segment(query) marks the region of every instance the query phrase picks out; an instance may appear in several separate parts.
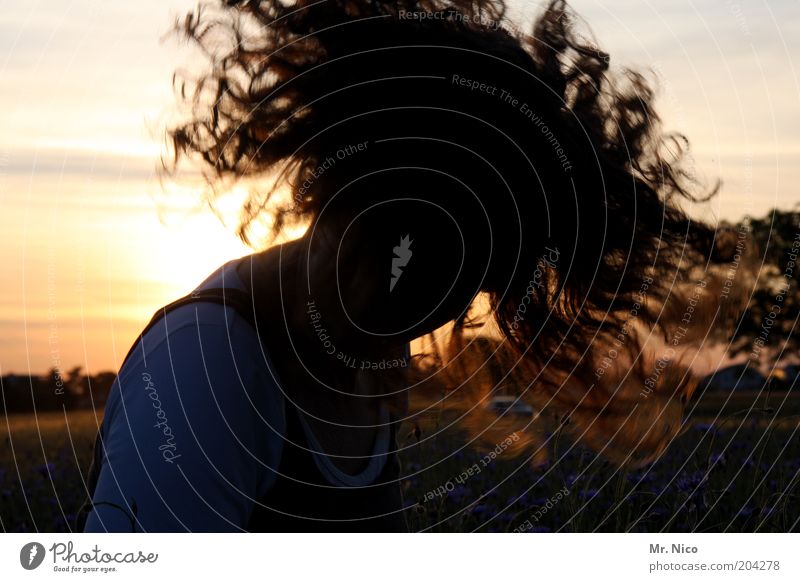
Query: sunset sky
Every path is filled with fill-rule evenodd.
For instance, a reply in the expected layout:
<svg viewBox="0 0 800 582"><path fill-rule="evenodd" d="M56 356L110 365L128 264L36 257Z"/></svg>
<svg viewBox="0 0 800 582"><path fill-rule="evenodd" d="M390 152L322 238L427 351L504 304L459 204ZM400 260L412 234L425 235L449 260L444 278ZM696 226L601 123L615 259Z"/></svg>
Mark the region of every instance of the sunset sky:
<svg viewBox="0 0 800 582"><path fill-rule="evenodd" d="M210 211L192 210L193 191L171 187L165 194L155 176L164 125L173 103L171 76L177 66L191 66L193 56L173 40L160 41L175 16L196 4L180 0L17 2L0 2L0 255L4 264L0 283L0 373L40 373L54 366L68 368L79 364L91 373L117 368L135 336L156 308L188 291L224 261L250 251ZM612 59L612 66L652 67L661 79L660 108L666 127L690 136L697 174L709 183L722 178L723 192L705 211L710 216L735 220L745 214L762 215L773 206L788 208L800 201L800 74L800 2L796 0L759 1L713 0L650 2L576 0L572 5L582 15ZM518 2L518 13L531 14L541 3Z"/></svg>

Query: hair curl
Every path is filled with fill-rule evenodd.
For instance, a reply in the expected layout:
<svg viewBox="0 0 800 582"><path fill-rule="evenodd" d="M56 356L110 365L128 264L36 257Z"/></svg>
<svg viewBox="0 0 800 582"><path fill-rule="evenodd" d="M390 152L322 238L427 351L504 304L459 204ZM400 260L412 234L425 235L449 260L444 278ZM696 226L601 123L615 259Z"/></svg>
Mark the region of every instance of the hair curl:
<svg viewBox="0 0 800 582"><path fill-rule="evenodd" d="M651 85L642 74L628 69L612 75L607 54L576 33L572 14L563 1L551 1L527 34L513 29L502 0L298 0L291 4L278 0L227 1L203 5L177 24L178 31L202 49L211 63L207 73L178 87L192 115L169 131L175 156L165 167L172 172L184 159L199 161L209 183L272 176L274 187L253 191L244 208L240 234L247 241L252 223L268 212L275 234L291 223L320 220L323 214L342 217L429 179L423 193L462 220L465 232L482 233L475 207L446 193L447 183L411 170L334 197L344 186L385 167L387 159L407 169L429 164L466 182L492 226L490 269L480 285L504 339L501 372L479 386L464 379L500 351L481 352L468 370L455 364L476 353L466 348L465 319L457 321L448 359L459 380L447 382L449 403L469 412L479 433L492 435L482 402L510 377L519 397L563 411L586 442L618 461L653 459L680 429L681 412L694 387L690 374L675 362L644 391L659 360L647 348L656 329L665 345L685 348L704 336L716 312L697 309L689 332L675 331L695 288L685 289L690 277L707 277L707 263L726 258L715 247L715 229L689 218L680 201L695 202L697 186L682 164L687 139L661 130ZM382 144L361 156L321 174L326 159L345 145L364 140ZM698 291L699 298L713 302L713 282ZM411 147L397 135L424 137ZM486 168L476 161L475 151L490 162ZM602 368L610 353L616 354L611 367Z"/></svg>

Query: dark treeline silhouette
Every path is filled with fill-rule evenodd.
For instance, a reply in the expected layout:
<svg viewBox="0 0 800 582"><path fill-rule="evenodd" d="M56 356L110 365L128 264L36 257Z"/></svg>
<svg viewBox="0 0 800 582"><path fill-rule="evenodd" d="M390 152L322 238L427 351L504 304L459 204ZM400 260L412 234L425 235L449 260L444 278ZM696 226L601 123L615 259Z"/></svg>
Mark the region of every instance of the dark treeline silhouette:
<svg viewBox="0 0 800 582"><path fill-rule="evenodd" d="M96 407L102 410L116 376L115 372L102 372L92 375L84 374L81 367L75 367L67 371L52 368L45 375L24 375L10 374L0 377L0 387L2 391L3 413L12 413L36 412L65 409L70 410Z"/></svg>
<svg viewBox="0 0 800 582"><path fill-rule="evenodd" d="M751 270L752 277L748 290L749 300L730 343L730 352L734 355L741 354L748 355L754 363L797 359L797 350L800 345L796 331L800 315L800 297L797 292L800 270L800 206L790 210L774 209L761 218L746 218L735 225L738 232L748 234L749 250L746 262L742 267Z"/></svg>

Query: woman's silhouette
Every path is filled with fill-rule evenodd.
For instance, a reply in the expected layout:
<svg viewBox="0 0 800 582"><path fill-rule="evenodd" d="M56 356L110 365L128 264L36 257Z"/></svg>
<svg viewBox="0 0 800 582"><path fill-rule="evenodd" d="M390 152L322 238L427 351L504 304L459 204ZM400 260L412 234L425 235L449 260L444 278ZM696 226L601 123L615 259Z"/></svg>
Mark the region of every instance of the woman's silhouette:
<svg viewBox="0 0 800 582"><path fill-rule="evenodd" d="M414 387L408 343L455 321L454 346L479 295L485 297L505 344L516 350L504 362L524 398L545 400L569 415L587 443L622 461L656 455L679 428L675 419L693 384L682 373L662 373L643 397L650 361L640 356L645 330L657 329L668 344L676 338L672 324L683 315L667 299L692 266L715 260L713 229L688 218L677 202L694 200L681 160L683 138L661 134L650 87L638 73L609 74L609 56L576 35L564 2L551 2L526 35L511 30L502 1L250 1L213 3L187 16L177 28L206 52L212 66L202 78L178 86L191 116L169 131L175 153L166 170L188 161L199 165L214 188L242 179L254 184L240 232L246 240L266 216L276 234L294 224L309 224L303 237L225 264L185 299L158 314L126 360L108 404L91 483L93 501L86 530L279 530L404 530L394 432ZM449 403L477 413L475 392L459 393L457 378L449 383ZM682 348L704 324L698 319L681 336Z"/></svg>

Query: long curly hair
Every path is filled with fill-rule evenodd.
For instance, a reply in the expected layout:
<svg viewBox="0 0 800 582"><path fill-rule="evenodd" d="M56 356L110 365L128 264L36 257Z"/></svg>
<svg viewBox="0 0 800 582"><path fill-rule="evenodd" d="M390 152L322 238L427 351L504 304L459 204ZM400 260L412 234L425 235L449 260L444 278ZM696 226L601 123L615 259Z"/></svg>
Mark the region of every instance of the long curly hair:
<svg viewBox="0 0 800 582"><path fill-rule="evenodd" d="M716 243L715 228L690 218L683 206L706 198L682 162L688 141L681 135L663 133L654 105L654 89L643 74L630 70L610 71L610 57L577 31L573 14L563 1L549 2L527 33L512 26L503 0L248 0L205 3L177 23L177 31L205 52L210 67L198 79L178 78L177 89L188 116L169 130L174 156L164 162L168 174L186 162L198 164L211 186L252 179L269 181L268 187L253 187L242 211L240 236L251 242L255 225L268 216L273 235L292 225L331 221L346 224L365 209L412 193L441 209L457 224L464 246L479 265L474 281L500 334L491 351L474 349L475 308L458 318L429 380L444 390L439 401L462 411L467 424L491 443L510 425L487 412L486 401L500 390L559 413L559 426L569 425L582 440L618 462L644 462L659 454L681 428L681 415L695 384L683 361L688 350L720 323L719 288L708 265L727 259ZM389 217L371 235L403 236L402 228ZM475 380L488 359L501 362L488 379ZM520 440L522 450L539 442L532 437Z"/></svg>

